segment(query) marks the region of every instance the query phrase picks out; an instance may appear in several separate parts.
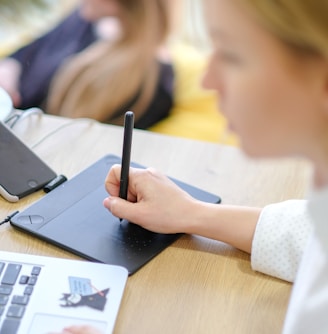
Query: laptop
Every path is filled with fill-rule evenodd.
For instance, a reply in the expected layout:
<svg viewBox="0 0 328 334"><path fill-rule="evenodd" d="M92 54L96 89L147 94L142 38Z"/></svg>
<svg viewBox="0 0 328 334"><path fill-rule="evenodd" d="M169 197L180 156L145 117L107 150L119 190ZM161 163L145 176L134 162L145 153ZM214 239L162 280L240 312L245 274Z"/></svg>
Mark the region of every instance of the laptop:
<svg viewBox="0 0 328 334"><path fill-rule="evenodd" d="M128 275L127 270L123 267L76 260L71 260L0 251L0 334L33 334L60 333L65 327L73 325L90 325L107 334L113 332L115 323Z"/></svg>
<svg viewBox="0 0 328 334"><path fill-rule="evenodd" d="M139 226L125 220L121 221L110 213L103 205L104 198L108 196L104 186L104 180L109 170L112 165L121 163L121 157L109 154L100 159L77 175L50 192L26 209L10 219L12 226L92 261L122 266L126 268L130 275L134 273L180 237L182 234L164 234L156 233L146 230ZM220 203L221 197L172 178L175 183L191 195L199 200L211 203ZM145 168L140 165L132 162L130 166Z"/></svg>

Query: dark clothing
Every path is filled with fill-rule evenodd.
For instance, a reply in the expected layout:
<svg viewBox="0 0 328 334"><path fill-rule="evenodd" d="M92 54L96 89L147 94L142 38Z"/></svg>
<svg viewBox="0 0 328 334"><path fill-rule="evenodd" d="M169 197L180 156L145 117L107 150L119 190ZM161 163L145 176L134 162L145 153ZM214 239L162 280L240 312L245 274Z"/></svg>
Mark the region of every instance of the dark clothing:
<svg viewBox="0 0 328 334"><path fill-rule="evenodd" d="M22 64L22 71L20 82L21 105L16 107L20 109L26 109L32 107L38 107L43 108L46 101L51 81L55 73L64 60L68 57L81 51L97 40L93 25L83 20L79 15L77 11L75 11L53 30L24 47L20 49L10 56L18 61ZM149 127L168 116L173 104L173 85L174 75L172 65L161 63L160 75L154 96L147 110L139 120L136 120L135 127L144 129ZM128 100L125 108L116 112L115 115L124 114L129 108Z"/></svg>
<svg viewBox="0 0 328 334"><path fill-rule="evenodd" d="M55 29L14 53L11 57L22 63L22 73L20 83L20 90L22 98L22 102L19 108L24 109L35 106L41 106L46 99L50 83L56 71L64 60L68 57L79 52L94 42L97 38L93 30L93 26L81 19L77 12L75 12L59 25Z"/></svg>

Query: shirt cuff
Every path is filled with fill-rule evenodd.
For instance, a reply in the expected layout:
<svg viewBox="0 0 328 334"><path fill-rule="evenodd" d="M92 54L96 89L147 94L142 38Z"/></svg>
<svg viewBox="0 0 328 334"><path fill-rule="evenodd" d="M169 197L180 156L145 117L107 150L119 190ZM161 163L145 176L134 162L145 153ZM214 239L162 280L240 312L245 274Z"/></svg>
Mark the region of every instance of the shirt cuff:
<svg viewBox="0 0 328 334"><path fill-rule="evenodd" d="M268 205L262 211L257 224L252 244L251 261L252 269L293 283L301 258L310 234L312 230L312 224L307 207L308 201L304 200L289 200L284 202Z"/></svg>

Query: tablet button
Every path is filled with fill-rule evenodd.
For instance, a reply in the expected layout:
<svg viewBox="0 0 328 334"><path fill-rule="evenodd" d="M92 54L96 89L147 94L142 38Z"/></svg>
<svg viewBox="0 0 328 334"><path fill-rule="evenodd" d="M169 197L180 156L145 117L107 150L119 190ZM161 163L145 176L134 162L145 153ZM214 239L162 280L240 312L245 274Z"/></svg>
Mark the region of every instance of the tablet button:
<svg viewBox="0 0 328 334"><path fill-rule="evenodd" d="M33 224L40 224L44 222L44 217L37 215L33 215L29 216L32 223Z"/></svg>
<svg viewBox="0 0 328 334"><path fill-rule="evenodd" d="M18 223L27 225L28 224L40 224L44 222L44 217L37 215L26 215L18 217L17 221Z"/></svg>
<svg viewBox="0 0 328 334"><path fill-rule="evenodd" d="M29 216L21 216L17 218L17 222L20 224L31 224L31 222Z"/></svg>

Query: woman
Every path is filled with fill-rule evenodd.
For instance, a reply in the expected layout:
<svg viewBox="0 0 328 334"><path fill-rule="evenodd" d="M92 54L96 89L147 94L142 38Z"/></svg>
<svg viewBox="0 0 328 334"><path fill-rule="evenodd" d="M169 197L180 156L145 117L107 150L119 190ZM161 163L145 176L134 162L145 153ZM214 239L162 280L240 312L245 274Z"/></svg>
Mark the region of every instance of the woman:
<svg viewBox="0 0 328 334"><path fill-rule="evenodd" d="M74 12L50 32L15 53L0 63L0 85L8 91L12 98L16 108L23 109L36 106L43 108L48 113L70 117L88 117L114 124L122 124L123 116L126 110L133 109L136 116L136 128L147 128L168 116L173 103L173 72L172 65L162 51L170 26L169 2L164 0L149 1L145 0L82 0L78 10Z"/></svg>
<svg viewBox="0 0 328 334"><path fill-rule="evenodd" d="M298 239L299 229L297 224L299 219L307 214L307 208L299 202L290 201L261 209L207 204L196 201L178 188L164 176L152 169L145 170L131 169L129 187L128 201L118 198L120 166L114 166L106 178L106 188L111 196L104 200L104 204L114 215L131 221L153 231L165 233L192 233L226 242L252 254L252 268L270 273L267 267L275 267L273 274L278 276L294 267L297 274L283 333L327 333L328 327L327 311L328 307L328 226L326 221L328 214L328 9L328 3L318 0L279 1L261 0L204 0L206 16L213 45L213 52L204 81L205 86L219 92L221 107L229 123L230 128L238 134L242 148L250 156L257 158L295 155L305 157L313 162L315 171L313 183L314 193L309 204L309 211L314 224L314 230L309 239L305 237L312 228L311 224L301 224L303 230L306 225L307 232L303 233L303 243L307 245L300 264L298 259L302 254L303 244L290 247L291 239ZM274 220L283 215L292 216L283 227L285 232L281 233L280 220ZM287 252L288 261L279 266L286 255L280 252ZM276 240L279 247L271 247Z"/></svg>

